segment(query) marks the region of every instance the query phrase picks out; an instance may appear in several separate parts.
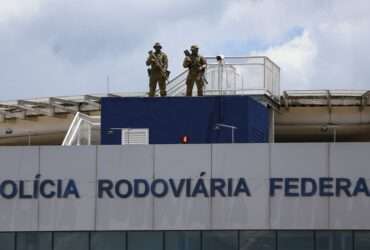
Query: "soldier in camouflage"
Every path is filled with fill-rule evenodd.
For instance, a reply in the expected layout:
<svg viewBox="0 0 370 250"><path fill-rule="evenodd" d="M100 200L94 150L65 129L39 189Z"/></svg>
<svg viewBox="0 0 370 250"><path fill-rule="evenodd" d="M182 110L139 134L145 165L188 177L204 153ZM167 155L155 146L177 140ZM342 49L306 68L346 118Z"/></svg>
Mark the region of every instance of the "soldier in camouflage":
<svg viewBox="0 0 370 250"><path fill-rule="evenodd" d="M155 43L153 47L154 49L154 53L153 51L149 51L149 55L146 61L146 65L151 67L148 69L149 79L149 97L154 97L155 95L156 88L157 84L158 83L160 91L160 95L162 96L166 96L166 82L168 78L169 74L168 67L168 59L167 55L163 52L161 50L162 47L160 43Z"/></svg>
<svg viewBox="0 0 370 250"><path fill-rule="evenodd" d="M206 59L202 56L198 54L199 48L198 46L194 45L192 46L191 47L191 55L186 49L185 54L185 58L183 62L183 67L188 68L189 72L186 81L186 85L187 87L186 92L186 96L192 96L193 87L195 82L197 86L197 92L198 96L203 96L203 88L205 83L204 76L205 70L207 66L207 64Z"/></svg>

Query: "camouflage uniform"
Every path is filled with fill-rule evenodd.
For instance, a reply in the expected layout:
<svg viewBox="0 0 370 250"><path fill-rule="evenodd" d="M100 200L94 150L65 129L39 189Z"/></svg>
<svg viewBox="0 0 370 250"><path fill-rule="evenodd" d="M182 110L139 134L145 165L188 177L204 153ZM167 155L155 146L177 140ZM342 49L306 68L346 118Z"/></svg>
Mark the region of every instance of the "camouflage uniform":
<svg viewBox="0 0 370 250"><path fill-rule="evenodd" d="M149 70L149 96L151 97L155 96L155 94L157 83L159 84L160 94L162 96L166 96L166 86L168 62L168 58L166 54L160 50L162 48L160 44L156 43L153 47L156 51L150 53L146 61L146 65L151 67Z"/></svg>
<svg viewBox="0 0 370 250"><path fill-rule="evenodd" d="M189 56L186 56L183 63L183 67L188 68L189 72L186 81L186 85L187 87L186 92L186 96L192 96L193 87L195 82L197 86L197 92L198 96L203 96L203 88L205 83L204 80L204 74L207 64L206 59L202 56L198 54L198 50L199 50L198 46L195 45L191 46L191 53Z"/></svg>

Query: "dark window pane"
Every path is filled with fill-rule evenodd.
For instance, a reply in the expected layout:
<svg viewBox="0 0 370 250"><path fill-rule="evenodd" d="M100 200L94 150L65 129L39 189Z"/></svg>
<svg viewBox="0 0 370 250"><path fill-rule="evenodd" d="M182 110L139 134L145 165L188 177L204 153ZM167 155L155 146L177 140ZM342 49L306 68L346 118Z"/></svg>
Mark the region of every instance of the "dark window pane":
<svg viewBox="0 0 370 250"><path fill-rule="evenodd" d="M128 235L128 250L163 250L163 233L161 232L129 232Z"/></svg>
<svg viewBox="0 0 370 250"><path fill-rule="evenodd" d="M355 250L369 250L370 248L370 232L368 231L364 231L362 232L355 232Z"/></svg>
<svg viewBox="0 0 370 250"><path fill-rule="evenodd" d="M0 244L1 250L14 250L15 248L15 237L14 233L0 233Z"/></svg>
<svg viewBox="0 0 370 250"><path fill-rule="evenodd" d="M279 231L278 234L278 250L312 250L314 249L314 245L313 232L311 231Z"/></svg>
<svg viewBox="0 0 370 250"><path fill-rule="evenodd" d="M237 250L237 231L207 231L203 233L203 250Z"/></svg>
<svg viewBox="0 0 370 250"><path fill-rule="evenodd" d="M316 234L316 250L352 250L352 235L351 231L317 231Z"/></svg>
<svg viewBox="0 0 370 250"><path fill-rule="evenodd" d="M121 232L92 232L91 235L91 250L125 250L125 233Z"/></svg>
<svg viewBox="0 0 370 250"><path fill-rule="evenodd" d="M88 247L89 247L88 234L87 232L58 232L54 233L54 250L89 250Z"/></svg>
<svg viewBox="0 0 370 250"><path fill-rule="evenodd" d="M52 248L52 234L48 232L19 232L21 233L17 233L17 250L51 250Z"/></svg>
<svg viewBox="0 0 370 250"><path fill-rule="evenodd" d="M276 235L274 231L241 231L240 234L240 249L243 250L275 250L276 248Z"/></svg>
<svg viewBox="0 0 370 250"><path fill-rule="evenodd" d="M170 232L166 232L165 239L165 249L168 250L200 250L200 232L198 231L168 231Z"/></svg>

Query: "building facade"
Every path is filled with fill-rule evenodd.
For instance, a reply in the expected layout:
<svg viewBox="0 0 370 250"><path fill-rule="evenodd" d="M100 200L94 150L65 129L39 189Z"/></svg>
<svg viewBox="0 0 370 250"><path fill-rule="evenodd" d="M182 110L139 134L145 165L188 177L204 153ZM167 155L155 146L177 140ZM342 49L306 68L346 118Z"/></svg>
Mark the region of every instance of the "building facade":
<svg viewBox="0 0 370 250"><path fill-rule="evenodd" d="M129 250L144 249L214 249L245 250L264 249L268 250L313 249L370 249L370 217L368 211L370 204L370 185L369 181L370 143L284 143L274 144L262 143L258 144L149 145L63 147L57 146L33 147L1 147L0 160L2 169L0 191L0 245L3 250L44 249L125 249Z"/></svg>
<svg viewBox="0 0 370 250"><path fill-rule="evenodd" d="M370 91L280 91L280 68L267 57L227 57L221 59L209 58L206 74L205 97L184 97L187 71L183 72L169 81L167 87L169 98L144 98L146 93L110 93L78 96L42 98L0 102L0 250L370 250Z"/></svg>

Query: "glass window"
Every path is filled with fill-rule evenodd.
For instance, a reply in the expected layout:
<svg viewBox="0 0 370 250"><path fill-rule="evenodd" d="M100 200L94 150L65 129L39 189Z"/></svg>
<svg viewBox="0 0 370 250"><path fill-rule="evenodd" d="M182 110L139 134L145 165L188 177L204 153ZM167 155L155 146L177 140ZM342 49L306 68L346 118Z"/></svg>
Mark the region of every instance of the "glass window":
<svg viewBox="0 0 370 250"><path fill-rule="evenodd" d="M201 245L200 247L201 242L200 237L200 232L198 231L167 231L165 235L165 249L168 250L200 250Z"/></svg>
<svg viewBox="0 0 370 250"><path fill-rule="evenodd" d="M125 233L123 232L92 232L91 235L91 250L125 250Z"/></svg>
<svg viewBox="0 0 370 250"><path fill-rule="evenodd" d="M163 250L163 233L161 232L128 232L128 250Z"/></svg>
<svg viewBox="0 0 370 250"><path fill-rule="evenodd" d="M1 250L14 250L15 248L15 237L14 233L0 233L0 244Z"/></svg>
<svg viewBox="0 0 370 250"><path fill-rule="evenodd" d="M361 232L355 232L355 249L358 250L369 250L370 248L370 231L363 231Z"/></svg>
<svg viewBox="0 0 370 250"><path fill-rule="evenodd" d="M276 233L273 231L241 231L240 234L240 250L275 250L276 248Z"/></svg>
<svg viewBox="0 0 370 250"><path fill-rule="evenodd" d="M237 250L238 242L237 231L207 231L203 233L203 250Z"/></svg>
<svg viewBox="0 0 370 250"><path fill-rule="evenodd" d="M87 232L55 232L54 235L54 250L89 250L89 236Z"/></svg>
<svg viewBox="0 0 370 250"><path fill-rule="evenodd" d="M313 232L311 231L278 231L278 250L313 250L314 248L314 241Z"/></svg>
<svg viewBox="0 0 370 250"><path fill-rule="evenodd" d="M17 250L48 250L52 249L52 234L48 232L19 232L21 233L17 233Z"/></svg>
<svg viewBox="0 0 370 250"><path fill-rule="evenodd" d="M316 234L316 250L351 250L353 249L352 244L352 232L350 231L317 231Z"/></svg>

